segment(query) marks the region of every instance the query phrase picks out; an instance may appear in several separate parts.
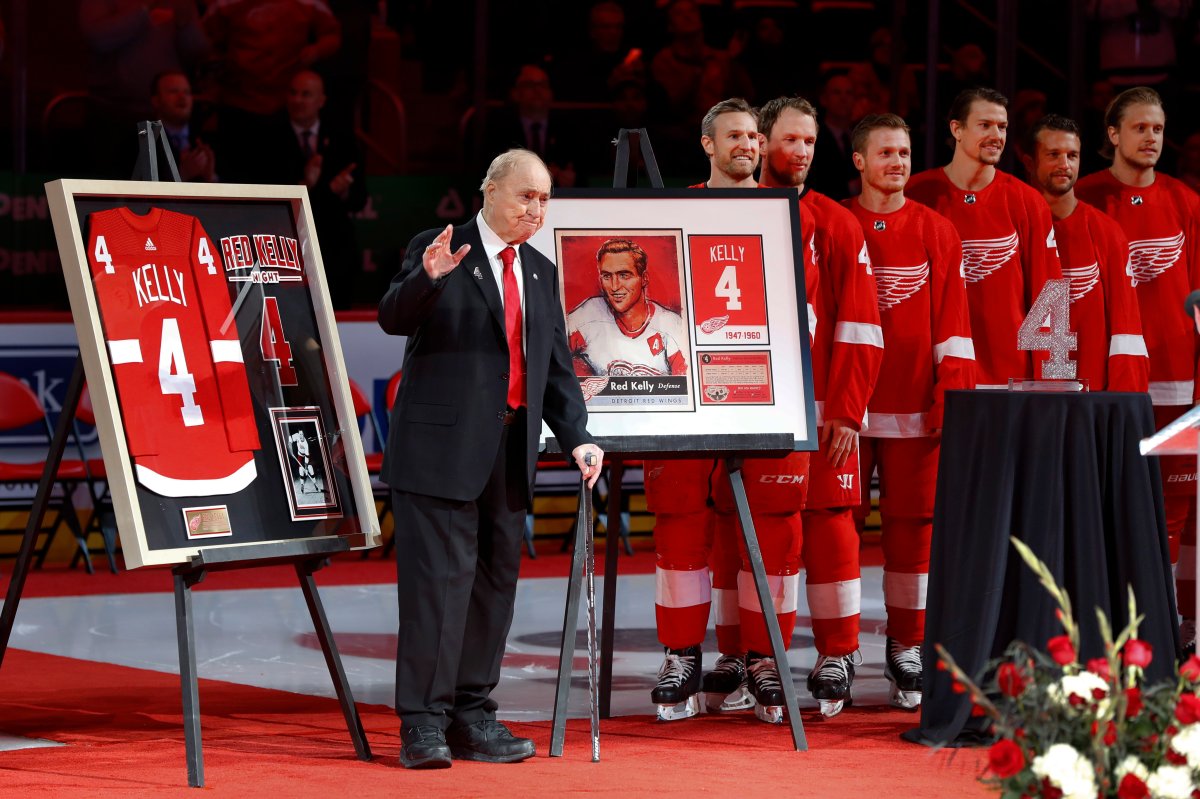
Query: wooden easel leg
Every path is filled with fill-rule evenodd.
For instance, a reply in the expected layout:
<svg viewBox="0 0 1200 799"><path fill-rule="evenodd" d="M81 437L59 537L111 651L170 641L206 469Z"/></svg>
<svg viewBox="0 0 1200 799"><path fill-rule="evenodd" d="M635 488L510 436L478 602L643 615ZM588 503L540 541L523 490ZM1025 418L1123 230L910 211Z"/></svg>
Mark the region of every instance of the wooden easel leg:
<svg viewBox="0 0 1200 799"><path fill-rule="evenodd" d="M359 713L354 703L347 678L315 584L313 573L323 566L325 558L295 563L297 574L335 689L358 759L370 762L372 756Z"/></svg>
<svg viewBox="0 0 1200 799"><path fill-rule="evenodd" d="M799 713L796 692L787 657L787 651L781 633L769 590L768 583L741 471L741 458L727 458L726 463L727 470L760 605L769 634L785 697L787 716L789 720L795 749L799 751L807 751L807 741Z"/></svg>

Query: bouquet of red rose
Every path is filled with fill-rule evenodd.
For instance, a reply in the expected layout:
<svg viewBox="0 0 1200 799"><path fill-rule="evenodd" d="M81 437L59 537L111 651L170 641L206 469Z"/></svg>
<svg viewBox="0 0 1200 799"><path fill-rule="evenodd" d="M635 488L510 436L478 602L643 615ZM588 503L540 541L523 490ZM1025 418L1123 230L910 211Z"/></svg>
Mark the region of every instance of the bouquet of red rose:
<svg viewBox="0 0 1200 799"><path fill-rule="evenodd" d="M1124 799L1200 799L1200 659L1194 656L1179 667L1177 679L1143 686L1143 670L1154 655L1149 644L1136 638L1141 618L1131 590L1129 598L1129 625L1114 638L1106 615L1096 610L1107 656L1078 663L1079 633L1068 597L1045 566L1024 543L1013 538L1013 544L1060 606L1056 613L1065 633L1048 640L1045 652L1015 641L992 668L983 688L965 674L939 644L939 668L950 670L956 691L970 694L974 715L989 716L997 740L989 751L989 768L982 780L997 787L1004 799L1096 799L1103 796Z"/></svg>

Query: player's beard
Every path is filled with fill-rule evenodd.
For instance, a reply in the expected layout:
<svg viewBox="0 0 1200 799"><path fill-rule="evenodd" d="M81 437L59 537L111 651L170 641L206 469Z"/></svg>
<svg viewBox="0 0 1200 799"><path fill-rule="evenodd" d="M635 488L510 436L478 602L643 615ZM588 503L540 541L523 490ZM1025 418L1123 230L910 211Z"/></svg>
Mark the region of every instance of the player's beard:
<svg viewBox="0 0 1200 799"><path fill-rule="evenodd" d="M757 161L748 161L731 157L722 165L721 171L728 177L733 180L738 181L743 180L753 175L757 165Z"/></svg>
<svg viewBox="0 0 1200 799"><path fill-rule="evenodd" d="M790 168L782 172L776 169L768 159L764 166L764 170L769 173L773 185L788 187L801 187L806 181L807 175L811 166L811 161L802 168Z"/></svg>

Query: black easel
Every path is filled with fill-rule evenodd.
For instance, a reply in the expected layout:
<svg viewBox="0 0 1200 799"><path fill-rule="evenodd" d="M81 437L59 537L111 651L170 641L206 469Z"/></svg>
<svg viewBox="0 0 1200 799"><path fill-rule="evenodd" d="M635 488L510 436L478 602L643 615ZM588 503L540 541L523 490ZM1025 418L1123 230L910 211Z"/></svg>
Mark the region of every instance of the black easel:
<svg viewBox="0 0 1200 799"><path fill-rule="evenodd" d="M373 757L312 575L326 564L330 555L349 549L349 542L340 538L290 540L232 548L228 547L203 550L173 571L176 618L188 782L191 787L204 787L203 761L191 589L211 572L285 564L294 565L358 758L367 762ZM13 575L0 616L0 667L6 652L17 609L32 558L35 540L50 498L50 490L62 458L70 428L84 385L83 359L79 357L73 370L18 554ZM173 181L179 182L179 176L161 121L139 122L139 156L133 179L158 181L157 143L161 143Z"/></svg>
<svg viewBox="0 0 1200 799"><path fill-rule="evenodd" d="M730 481L739 523L785 696L786 711L796 751L807 751L808 747L786 651L775 613L741 472L744 457L783 456L793 451L794 439L788 434L770 435L733 435L689 437L675 441L676 451L657 452L648 440L638 442L634 437L599 441L608 461L608 531L620 530L622 481L625 460L650 458L663 459L691 457L722 459ZM550 756L559 757L563 755L567 706L578 621L581 584L585 577L585 551L591 548L582 514L576 523L572 564L569 579L553 716ZM609 532L606 542L602 628L600 647L599 714L602 719L611 717L612 664L614 647L618 543ZM613 189L627 188L630 159L631 139L636 138L653 188L664 188L647 132L643 129L621 129L617 138ZM586 563L593 563L593 553L586 551Z"/></svg>

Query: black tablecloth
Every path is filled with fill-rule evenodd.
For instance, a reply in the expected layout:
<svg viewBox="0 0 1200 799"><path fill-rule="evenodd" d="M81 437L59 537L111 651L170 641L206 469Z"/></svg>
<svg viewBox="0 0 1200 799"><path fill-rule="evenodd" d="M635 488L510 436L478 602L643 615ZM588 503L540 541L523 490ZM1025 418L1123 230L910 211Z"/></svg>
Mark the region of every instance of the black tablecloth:
<svg viewBox="0 0 1200 799"><path fill-rule="evenodd" d="M1026 542L1068 590L1081 631L1081 658L1100 657L1102 648L1094 607L1106 611L1117 633L1127 622L1127 585L1132 585L1144 620L1138 636L1154 646L1154 659L1146 674L1151 682L1172 673L1179 636L1157 460L1139 455L1138 440L1155 432L1151 402L1147 394L958 391L947 394L932 542L924 649L923 697L920 726L904 737L928 743L961 743L976 739L982 721L970 718L970 699L952 691L949 673L937 670L934 643L941 643L969 675L976 676L1016 638L1043 649L1047 639L1063 632L1054 615L1055 604L1008 540L1011 534Z"/></svg>

